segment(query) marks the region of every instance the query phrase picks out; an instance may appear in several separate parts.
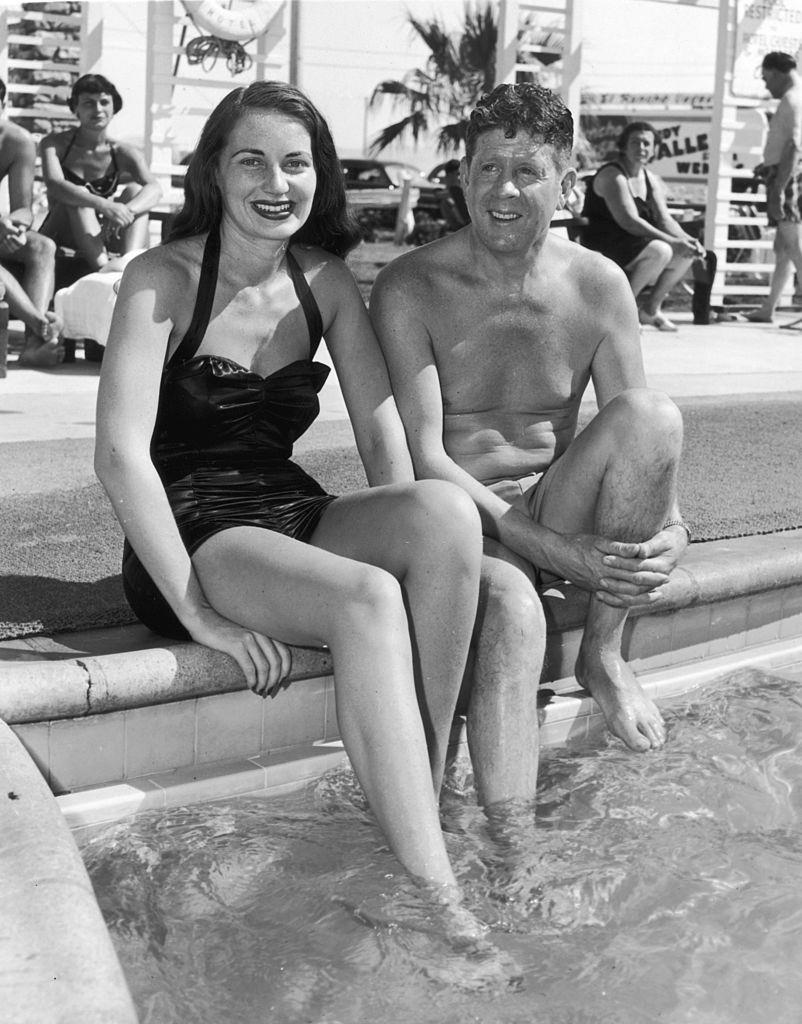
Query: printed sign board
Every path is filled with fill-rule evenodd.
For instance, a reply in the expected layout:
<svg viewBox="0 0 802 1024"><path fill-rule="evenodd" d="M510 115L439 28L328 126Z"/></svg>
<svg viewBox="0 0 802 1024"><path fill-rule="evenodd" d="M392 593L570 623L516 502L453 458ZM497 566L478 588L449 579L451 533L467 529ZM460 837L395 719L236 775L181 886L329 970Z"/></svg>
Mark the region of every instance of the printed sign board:
<svg viewBox="0 0 802 1024"><path fill-rule="evenodd" d="M580 128L593 149L595 160L600 163L615 157L617 137L627 123L637 120L647 121L653 125L659 136L655 158L650 166L662 178L677 197L696 198L706 184L710 171L709 158L712 112L712 97L646 94L637 96L626 94L585 94L582 99L580 115ZM765 116L759 108L739 107L737 113L737 127L728 157L733 167L751 167L758 163L766 126Z"/></svg>
<svg viewBox="0 0 802 1024"><path fill-rule="evenodd" d="M741 98L764 98L767 92L758 72L763 56L770 51L786 52L799 60L802 47L802 0L738 0L736 7L736 38L733 62L732 95Z"/></svg>

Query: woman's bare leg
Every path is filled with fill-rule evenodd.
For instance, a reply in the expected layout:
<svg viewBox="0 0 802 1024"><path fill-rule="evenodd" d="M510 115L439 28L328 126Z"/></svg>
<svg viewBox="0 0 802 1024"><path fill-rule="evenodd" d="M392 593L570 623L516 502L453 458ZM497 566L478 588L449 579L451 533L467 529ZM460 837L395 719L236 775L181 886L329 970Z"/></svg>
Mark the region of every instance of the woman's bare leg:
<svg viewBox="0 0 802 1024"><path fill-rule="evenodd" d="M643 307L647 314L653 316L660 316L662 304L674 286L678 284L687 274L693 261L692 257L674 256L659 276L652 289L645 301Z"/></svg>
<svg viewBox="0 0 802 1024"><path fill-rule="evenodd" d="M120 232L121 245L119 249L122 256L135 251L149 247L149 216L147 212L138 215L132 224ZM117 201L125 203L132 199L142 190L142 186L132 182L124 188Z"/></svg>
<svg viewBox="0 0 802 1024"><path fill-rule="evenodd" d="M241 526L213 536L192 557L206 596L219 612L244 625L289 643L326 644L333 654L338 719L344 744L364 791L394 853L412 875L451 890L456 884L443 842L424 729L416 693L412 642L402 586L392 571L263 530ZM417 602L425 577L436 586L435 571L424 572L420 563L434 545L423 546L423 555L410 557L401 550L415 534L415 529L403 530L403 515L396 511L393 525L385 524L387 510L400 504L414 510L415 501L403 494L404 488L383 488L338 500L327 510L321 540L359 552L363 545L378 563L383 541L388 563L409 564L404 583L410 608ZM466 652L457 648L472 628L481 544L476 523L476 536L466 546L476 548L475 571L472 556L463 561L465 577L475 577L459 587L466 594L431 610L443 632L443 644L457 663L447 672L446 656L434 656L435 629L420 628L416 640L428 678L427 700L430 716L455 703ZM418 514L418 525L436 525L426 514ZM438 681L430 675L442 663L445 675ZM416 607L413 616L421 626L422 610Z"/></svg>
<svg viewBox="0 0 802 1024"><path fill-rule="evenodd" d="M482 548L480 520L472 502L459 490L441 481L420 481L413 485L396 485L343 496L326 511L311 542L341 555L372 563L388 570L401 584L412 628L415 676L428 744L435 792L440 793L450 733L476 615Z"/></svg>
<svg viewBox="0 0 802 1024"><path fill-rule="evenodd" d="M99 270L108 263L109 255L103 242L103 230L95 212L87 206L70 206L64 208L69 226L69 236L77 254L89 264L93 270Z"/></svg>
<svg viewBox="0 0 802 1024"><path fill-rule="evenodd" d="M669 243L656 239L648 243L644 248L624 269L629 281L634 296L638 298L643 289L655 283L670 261L673 253Z"/></svg>

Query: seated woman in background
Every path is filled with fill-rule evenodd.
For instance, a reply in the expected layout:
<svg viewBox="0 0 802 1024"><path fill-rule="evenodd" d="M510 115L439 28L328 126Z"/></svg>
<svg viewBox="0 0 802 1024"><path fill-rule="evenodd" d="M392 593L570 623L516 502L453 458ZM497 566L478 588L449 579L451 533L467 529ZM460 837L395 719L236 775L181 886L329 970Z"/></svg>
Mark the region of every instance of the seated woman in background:
<svg viewBox="0 0 802 1024"><path fill-rule="evenodd" d="M112 261L113 255L123 255L148 247L148 212L161 199L161 188L147 166L142 154L133 146L111 140L107 134L112 118L122 108L122 100L115 86L104 75L81 76L73 85L69 106L79 123L77 128L49 134L41 142L42 172L47 189L49 212L39 231L61 246L72 248L96 270L115 269L121 264Z"/></svg>
<svg viewBox="0 0 802 1024"><path fill-rule="evenodd" d="M587 184L582 215L588 221L582 232L582 244L610 258L625 270L638 303L640 323L653 325L660 331L676 331L676 325L661 312L662 303L671 290L685 275L694 259L706 256L701 243L686 233L668 211L665 186L658 176L646 170L646 165L653 159L657 137L655 128L647 122L632 122L624 128L618 140L619 158L602 166ZM641 292L651 284L651 290L640 300Z"/></svg>
<svg viewBox="0 0 802 1024"><path fill-rule="evenodd" d="M123 274L101 376L97 424L96 467L127 536L123 573L128 598L141 620L159 633L190 638L234 656L252 690L275 696L291 665L287 644L327 646L333 654L337 716L342 737L358 779L395 855L411 874L427 881L455 908L456 886L441 832L437 803L449 736L477 607L482 540L478 515L464 493L447 482L416 481L382 357L356 284L342 258L360 239L347 207L338 157L326 122L304 94L281 82L259 82L233 91L212 111L187 169L184 201L167 242L133 258ZM328 367L312 359L323 334L331 352L371 488L337 497L329 495L291 459L293 443L315 420ZM479 932L473 917L455 909L458 927Z"/></svg>

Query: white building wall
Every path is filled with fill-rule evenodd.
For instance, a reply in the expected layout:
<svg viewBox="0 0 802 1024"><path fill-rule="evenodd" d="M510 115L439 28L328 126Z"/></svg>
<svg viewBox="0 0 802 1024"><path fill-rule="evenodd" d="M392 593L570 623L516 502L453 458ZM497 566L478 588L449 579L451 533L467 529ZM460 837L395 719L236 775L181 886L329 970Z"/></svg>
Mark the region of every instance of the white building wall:
<svg viewBox="0 0 802 1024"><path fill-rule="evenodd" d="M328 118L341 154L360 155L380 128L403 115L386 97L374 110L367 107L373 87L384 78L402 78L405 72L425 63L427 50L408 25L408 13L423 20L438 16L448 28L458 28L463 18L464 0L300 0L300 84ZM707 0L688 5L666 0L583 0L583 86L596 92L652 93L657 92L712 93L716 45L716 4ZM114 124L116 136L143 144L145 120L145 34L148 0L87 0L92 22L100 25L95 36L86 41L86 70L100 71L117 84L125 104ZM431 139L417 146L398 147L387 155L408 159L427 170L440 160ZM174 133L179 157L196 131L196 122L183 124L179 96ZM218 63L214 77L227 76ZM238 84L237 78L229 76L232 88ZM151 0L158 3L170 3L174 0Z"/></svg>
<svg viewBox="0 0 802 1024"><path fill-rule="evenodd" d="M82 56L82 73L100 73L114 83L123 99L123 107L114 120L113 135L123 141L130 141L141 148L144 144L145 111L144 107L146 63L145 58L145 44L148 4L143 0L129 0L125 3L109 2L105 0L90 0L87 5L88 34Z"/></svg>

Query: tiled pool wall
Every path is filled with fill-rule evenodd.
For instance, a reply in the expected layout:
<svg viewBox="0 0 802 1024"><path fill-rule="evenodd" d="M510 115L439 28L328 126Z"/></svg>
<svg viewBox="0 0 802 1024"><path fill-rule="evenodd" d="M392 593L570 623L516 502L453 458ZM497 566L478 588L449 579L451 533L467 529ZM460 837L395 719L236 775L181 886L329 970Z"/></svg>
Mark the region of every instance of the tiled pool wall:
<svg viewBox="0 0 802 1024"><path fill-rule="evenodd" d="M286 789L301 784L343 758L336 717L331 660L325 651L296 650L293 683L274 698L263 699L246 690L230 659L191 644L161 644L153 637L150 646L136 652L76 657L17 666L17 686L0 687L3 712L47 781L71 825L91 824L148 809L237 794ZM662 701L745 666L780 669L802 663L802 530L784 535L702 545L692 552L665 590L661 608L629 618L623 650L650 695ZM541 741L546 747L585 738L603 724L595 704L577 685L572 675L588 598L568 585L552 587L543 595L549 629L546 663L541 681ZM457 728L454 742L465 741Z"/></svg>

